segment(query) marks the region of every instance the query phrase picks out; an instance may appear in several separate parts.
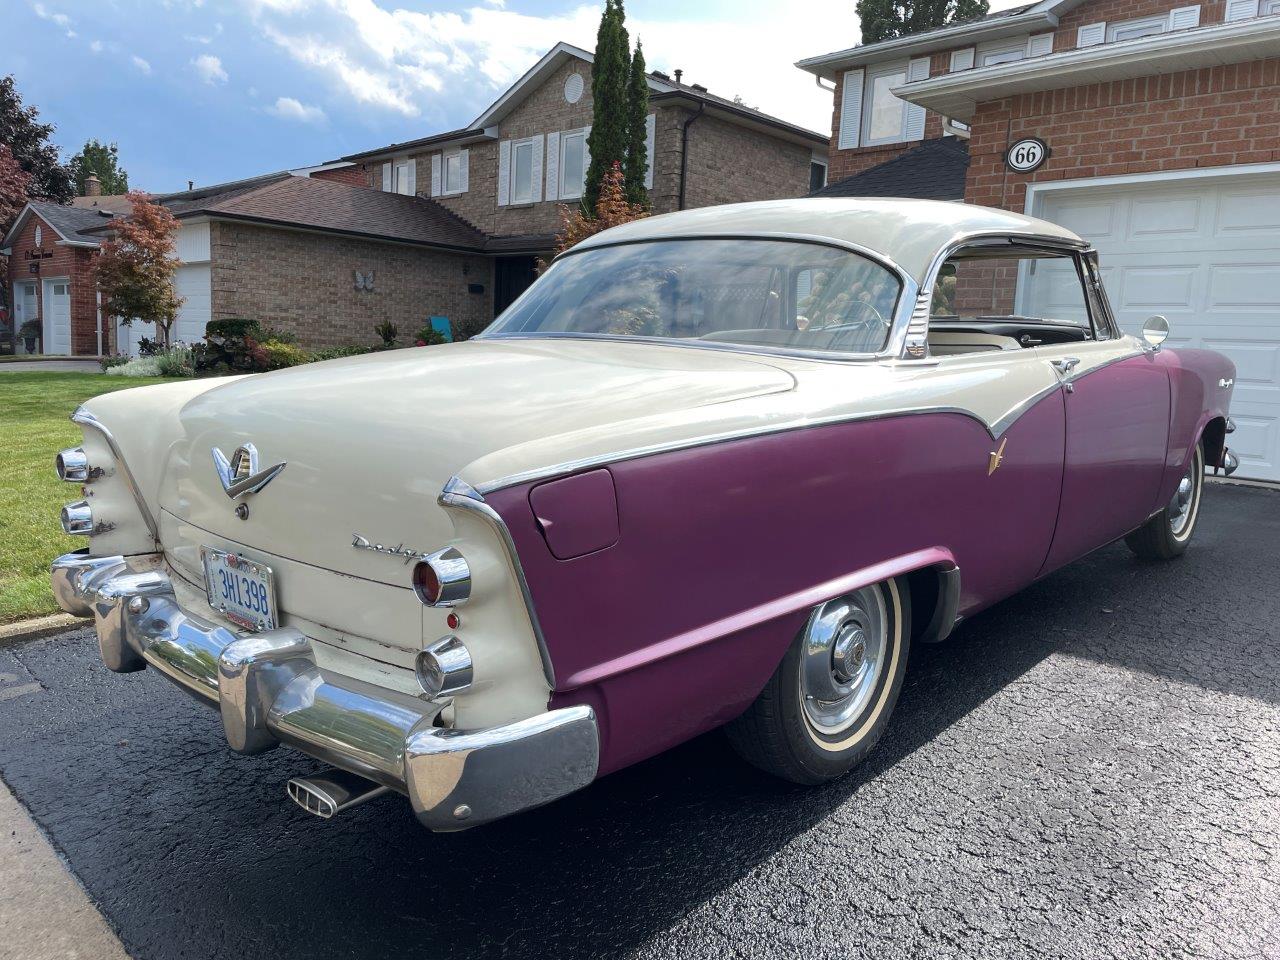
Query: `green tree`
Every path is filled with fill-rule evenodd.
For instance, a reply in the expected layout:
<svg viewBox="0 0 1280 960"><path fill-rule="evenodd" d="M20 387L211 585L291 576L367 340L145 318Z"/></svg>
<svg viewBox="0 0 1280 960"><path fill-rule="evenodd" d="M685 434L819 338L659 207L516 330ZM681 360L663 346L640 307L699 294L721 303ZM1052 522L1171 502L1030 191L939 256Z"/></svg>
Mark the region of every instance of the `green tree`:
<svg viewBox="0 0 1280 960"><path fill-rule="evenodd" d="M591 216L599 199L601 182L614 165L625 163L627 148L627 90L630 61L629 37L626 30L623 0L608 0L599 26L592 70L593 122L588 139L589 163L581 206L586 215Z"/></svg>
<svg viewBox="0 0 1280 960"><path fill-rule="evenodd" d="M623 165L626 195L629 202L648 206L648 193L644 182L648 170L647 143L647 121L649 109L649 90L646 67L640 41L638 40L631 60L626 102L627 120L627 135L626 154Z"/></svg>
<svg viewBox="0 0 1280 960"><path fill-rule="evenodd" d="M79 195L85 195L85 186L87 178L91 175L96 175L101 183L101 190L104 195L119 195L127 193L129 188L127 171L119 167L118 158L118 149L116 143L104 144L92 138L84 146L69 162L68 167Z"/></svg>
<svg viewBox="0 0 1280 960"><path fill-rule="evenodd" d="M176 294L174 279L179 261L175 254L175 240L180 224L167 208L151 201L145 192L133 191L128 194L132 207L131 214L112 220L112 233L102 246L93 268L94 280L102 296L102 311L128 325L131 321L154 322L166 347L169 343L170 329L184 300Z"/></svg>
<svg viewBox="0 0 1280 960"><path fill-rule="evenodd" d="M988 0L857 0L856 9L861 25L861 43L869 44L980 18L988 12Z"/></svg>
<svg viewBox="0 0 1280 960"><path fill-rule="evenodd" d="M38 108L25 106L11 74L0 79L0 143L7 145L23 170L31 176L30 198L66 203L74 196L74 187L70 173L60 161L58 148L49 141L55 129L54 125L40 122Z"/></svg>

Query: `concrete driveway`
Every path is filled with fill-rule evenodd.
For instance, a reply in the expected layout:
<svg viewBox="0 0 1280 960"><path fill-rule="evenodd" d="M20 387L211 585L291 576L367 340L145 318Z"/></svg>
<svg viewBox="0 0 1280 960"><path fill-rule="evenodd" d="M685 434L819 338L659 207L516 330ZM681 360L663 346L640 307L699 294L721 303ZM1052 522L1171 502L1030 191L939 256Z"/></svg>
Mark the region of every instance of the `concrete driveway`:
<svg viewBox="0 0 1280 960"><path fill-rule="evenodd" d="M67 860L132 954L146 958L279 957L806 957L1280 957L1280 493L1211 484L1194 546L1179 562L1145 565L1114 544L965 624L947 645L915 650L896 718L871 760L840 783L806 790L774 782L741 764L715 734L607 779L553 806L469 833L433 836L417 827L404 800L384 797L325 824L285 801L284 780L318 765L287 749L247 759L226 750L218 717L154 674L109 675L85 631L0 650L0 669L40 688L0 704L0 773Z"/></svg>

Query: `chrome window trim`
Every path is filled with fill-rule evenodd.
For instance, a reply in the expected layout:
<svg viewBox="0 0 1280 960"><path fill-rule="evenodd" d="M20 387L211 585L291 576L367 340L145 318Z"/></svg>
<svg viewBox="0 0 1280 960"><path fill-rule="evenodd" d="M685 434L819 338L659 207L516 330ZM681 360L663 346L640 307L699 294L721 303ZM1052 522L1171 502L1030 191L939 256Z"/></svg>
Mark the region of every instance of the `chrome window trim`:
<svg viewBox="0 0 1280 960"><path fill-rule="evenodd" d="M498 533L512 568L515 574L537 644L545 678L551 690L555 691L555 677L549 650L538 618L529 586L516 546L506 523L494 509L486 503L482 493L455 475L446 482L437 501L442 507L453 507L471 511L488 522Z"/></svg>
<svg viewBox="0 0 1280 960"><path fill-rule="evenodd" d="M901 353L911 312L915 309L919 288L914 278L892 258L857 243L814 234L763 231L757 232L703 233L675 236L626 239L571 248L556 256L552 261L553 265L571 257L593 251L633 245L704 240L756 240L794 242L828 247L859 255L890 271L899 281L901 286L885 346L880 351L863 353L799 350L759 345L726 343L722 341L694 341L674 338L615 336L588 334L522 332L492 333L492 326L471 339L481 340L570 338L574 339L653 343L778 356L842 363L872 361L897 358ZM516 308L534 287L530 286L507 309Z"/></svg>
<svg viewBox="0 0 1280 960"><path fill-rule="evenodd" d="M90 428L99 432L107 443L119 470L137 505L153 541L160 543L159 529L136 480L130 469L116 440L110 429L82 406L70 415L70 420L83 428Z"/></svg>
<svg viewBox="0 0 1280 960"><path fill-rule="evenodd" d="M1053 237L1037 234L1025 234L1002 232L980 231L955 238L947 245L941 248L934 258L924 276L924 280L919 289L917 308L921 305L927 312L931 304L933 290L942 267L955 252L967 246L982 245L996 246L1015 243L1033 246L1040 246L1057 251L1078 254L1093 252L1093 248L1085 241L1072 241L1059 237ZM920 355L911 354L906 350L914 344L905 344L901 359L921 359ZM926 325L923 357L928 357L927 329Z"/></svg>

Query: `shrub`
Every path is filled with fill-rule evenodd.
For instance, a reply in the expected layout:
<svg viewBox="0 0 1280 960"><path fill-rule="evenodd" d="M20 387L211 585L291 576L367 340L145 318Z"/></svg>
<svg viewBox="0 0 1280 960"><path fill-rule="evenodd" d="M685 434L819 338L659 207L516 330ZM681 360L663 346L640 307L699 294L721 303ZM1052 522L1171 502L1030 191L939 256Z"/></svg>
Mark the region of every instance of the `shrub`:
<svg viewBox="0 0 1280 960"><path fill-rule="evenodd" d="M382 342L376 349L394 349L398 344L398 327L389 321L383 321L375 326L375 333L380 337Z"/></svg>
<svg viewBox="0 0 1280 960"><path fill-rule="evenodd" d="M343 358L375 352L376 348L364 346L344 346L327 348L313 352L312 357L313 361L323 361Z"/></svg>
<svg viewBox="0 0 1280 960"><path fill-rule="evenodd" d="M103 370L106 371L114 367L121 366L129 362L130 358L125 355L117 355L102 356L100 363Z"/></svg>
<svg viewBox="0 0 1280 960"><path fill-rule="evenodd" d="M158 340L145 337L141 337L138 341L138 345L139 355L145 357L154 356L162 352L164 348L162 343Z"/></svg>
<svg viewBox="0 0 1280 960"><path fill-rule="evenodd" d="M212 320L207 323L205 334L206 340L210 337L243 339L249 337L256 339L262 339L262 328L257 320L246 318L226 318L228 319Z"/></svg>
<svg viewBox="0 0 1280 960"><path fill-rule="evenodd" d="M276 370L308 363L313 361L314 355L291 343L274 340L268 340L258 345L258 350L261 354L262 370ZM257 353L254 359L258 359Z"/></svg>
<svg viewBox="0 0 1280 960"><path fill-rule="evenodd" d="M447 342L443 334L432 326L428 325L420 329L415 339L416 346L427 346L441 344Z"/></svg>
<svg viewBox="0 0 1280 960"><path fill-rule="evenodd" d="M208 322L203 343L193 348L191 360L196 373L207 374L257 372L265 369L265 358L258 346L262 328L255 319L231 318Z"/></svg>
<svg viewBox="0 0 1280 960"><path fill-rule="evenodd" d="M131 377L156 377L161 375L159 357L134 357L123 364L114 366L105 371L107 375Z"/></svg>
<svg viewBox="0 0 1280 960"><path fill-rule="evenodd" d="M170 377L190 377L194 375L194 368L191 349L180 344L163 353L155 354L154 358L160 371L160 375Z"/></svg>

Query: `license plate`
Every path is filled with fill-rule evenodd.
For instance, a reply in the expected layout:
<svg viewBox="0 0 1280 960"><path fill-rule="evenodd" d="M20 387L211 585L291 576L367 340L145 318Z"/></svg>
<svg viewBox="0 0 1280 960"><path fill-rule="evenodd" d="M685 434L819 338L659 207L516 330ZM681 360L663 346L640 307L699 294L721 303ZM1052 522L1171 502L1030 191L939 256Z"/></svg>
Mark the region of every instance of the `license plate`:
<svg viewBox="0 0 1280 960"><path fill-rule="evenodd" d="M205 547L202 551L208 601L211 607L233 622L253 631L273 630L276 626L276 609L271 568L233 553Z"/></svg>

